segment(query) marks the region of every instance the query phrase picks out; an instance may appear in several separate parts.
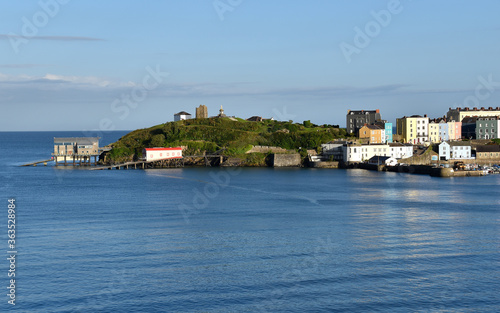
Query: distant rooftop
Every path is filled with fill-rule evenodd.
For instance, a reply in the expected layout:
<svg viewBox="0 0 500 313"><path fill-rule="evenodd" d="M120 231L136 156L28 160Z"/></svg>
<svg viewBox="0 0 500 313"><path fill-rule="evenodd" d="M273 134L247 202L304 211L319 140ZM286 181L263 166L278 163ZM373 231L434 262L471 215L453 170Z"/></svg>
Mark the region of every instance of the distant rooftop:
<svg viewBox="0 0 500 313"><path fill-rule="evenodd" d="M476 146L476 152L500 152L500 146L498 145L480 145Z"/></svg>
<svg viewBox="0 0 500 313"><path fill-rule="evenodd" d="M500 107L492 108L494 107L488 107L487 109L483 107L482 107L478 109L477 107L473 107L472 109L468 107L463 107L465 108L457 107L456 109L452 109L450 106L449 110L452 111L452 110L463 111L500 111Z"/></svg>
<svg viewBox="0 0 500 313"><path fill-rule="evenodd" d="M181 112L174 114L174 116L181 115L191 115L191 114L184 111L181 111Z"/></svg>
<svg viewBox="0 0 500 313"><path fill-rule="evenodd" d="M92 144L99 141L100 138L98 137L54 137L54 143L69 143L88 144Z"/></svg>

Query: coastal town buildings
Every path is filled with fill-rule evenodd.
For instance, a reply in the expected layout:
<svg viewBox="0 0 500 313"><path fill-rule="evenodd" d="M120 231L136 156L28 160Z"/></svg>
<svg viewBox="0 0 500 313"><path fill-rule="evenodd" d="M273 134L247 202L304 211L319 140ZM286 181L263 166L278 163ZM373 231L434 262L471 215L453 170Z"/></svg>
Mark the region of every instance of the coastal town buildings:
<svg viewBox="0 0 500 313"><path fill-rule="evenodd" d="M429 119L426 114L424 117L418 115L412 115L414 116L399 118L397 120L397 134L401 136L403 142L406 143L418 144L422 144L429 141L428 133L428 129Z"/></svg>
<svg viewBox="0 0 500 313"><path fill-rule="evenodd" d="M476 139L495 139L500 138L499 134L500 124L500 117L494 116L489 117L478 117L476 121Z"/></svg>
<svg viewBox="0 0 500 313"><path fill-rule="evenodd" d="M332 157L333 160L338 161L344 161L344 151L343 146L347 144L348 143L344 141L340 141L338 142L331 142L324 144L321 145L322 155L326 157Z"/></svg>
<svg viewBox="0 0 500 313"><path fill-rule="evenodd" d="M478 117L477 116L473 117L468 116L464 118L463 118L461 122L462 124L462 131L461 129L462 134L462 138L467 139L476 139L476 122Z"/></svg>
<svg viewBox="0 0 500 313"><path fill-rule="evenodd" d="M385 129L383 129L376 125L371 125L365 124L364 126L360 128L359 133L359 138L362 139L368 139L369 144L376 144L385 143L386 141Z"/></svg>
<svg viewBox="0 0 500 313"><path fill-rule="evenodd" d="M346 117L346 127L347 133L351 133L358 134L359 129L364 126L365 123L369 125L381 120L381 117L379 109L376 110L348 110Z"/></svg>
<svg viewBox="0 0 500 313"><path fill-rule="evenodd" d="M351 143L353 144L345 144L342 146L343 152L343 162L363 162L368 160L374 156L383 156L392 157L396 159L407 158L413 156L413 145L409 144L394 143L388 144L379 144L365 145L357 144Z"/></svg>
<svg viewBox="0 0 500 313"><path fill-rule="evenodd" d="M466 107L464 108L458 107L454 109L450 108L446 116L447 120L462 121L465 117L470 116L484 117L487 116L500 116L500 107L493 108L493 107L486 108L482 107L478 109L477 107L471 108Z"/></svg>
<svg viewBox="0 0 500 313"><path fill-rule="evenodd" d="M191 114L184 111L181 111L181 112L174 114L174 121L177 121L191 119Z"/></svg>
<svg viewBox="0 0 500 313"><path fill-rule="evenodd" d="M439 144L438 149L439 160L446 160L455 159L453 160L469 159L473 158L472 155L472 151L471 146L469 142L461 142L457 141L451 142L446 142L446 141Z"/></svg>
<svg viewBox="0 0 500 313"><path fill-rule="evenodd" d="M385 130L385 142L390 143L394 142L393 141L393 124L383 120L384 121L379 121L374 124Z"/></svg>
<svg viewBox="0 0 500 313"><path fill-rule="evenodd" d="M481 161L489 161L493 163L497 163L500 162L500 145L479 145L477 146L476 147L476 160Z"/></svg>
<svg viewBox="0 0 500 313"><path fill-rule="evenodd" d="M442 140L440 140L439 127L439 122L436 120L438 119L432 119L431 121L430 119L428 126L429 142L432 143L438 143Z"/></svg>
<svg viewBox="0 0 500 313"><path fill-rule="evenodd" d="M462 127L461 129L462 124L461 121L457 121L451 120L449 121L447 121L448 127L448 140L454 141L459 140L461 140L462 136Z"/></svg>
<svg viewBox="0 0 500 313"><path fill-rule="evenodd" d="M389 144L390 150L390 156L396 158L396 159L407 158L412 157L414 148L412 144L395 143L391 143Z"/></svg>

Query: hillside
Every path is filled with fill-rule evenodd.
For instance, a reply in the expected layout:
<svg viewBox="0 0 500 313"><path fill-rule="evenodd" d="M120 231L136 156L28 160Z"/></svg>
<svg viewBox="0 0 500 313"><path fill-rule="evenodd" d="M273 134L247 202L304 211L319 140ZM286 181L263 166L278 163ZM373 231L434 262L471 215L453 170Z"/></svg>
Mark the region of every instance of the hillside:
<svg viewBox="0 0 500 313"><path fill-rule="evenodd" d="M346 130L330 125L316 126L307 121L302 124L287 122L270 121L252 122L240 119L220 118L210 118L208 119L192 119L162 124L145 129L136 130L124 136L112 145L113 149L105 156L106 163L116 163L141 158L143 148L150 147L163 147L186 146L185 155L199 155L205 152L210 153L223 149L225 155L247 158L245 152L251 149L251 145L275 146L293 150L304 149L317 149L322 144L337 138L346 138Z"/></svg>

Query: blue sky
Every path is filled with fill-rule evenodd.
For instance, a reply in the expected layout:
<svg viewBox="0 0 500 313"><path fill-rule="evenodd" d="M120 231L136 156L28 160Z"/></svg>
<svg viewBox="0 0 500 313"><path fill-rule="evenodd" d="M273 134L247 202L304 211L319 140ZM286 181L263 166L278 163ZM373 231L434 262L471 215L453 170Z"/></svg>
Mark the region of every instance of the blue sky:
<svg viewBox="0 0 500 313"><path fill-rule="evenodd" d="M302 1L213 0L169 1L82 1L72 0L4 1L0 17L0 131L37 130L129 130L146 127L173 120L173 114L180 111L195 113L195 107L205 103L213 116L223 104L226 114L246 118L256 115L278 119L344 125L347 109L381 109L382 117L392 122L404 115L427 114L431 117L443 116L451 106L500 106L500 21L497 16L500 9L499 1L334 1L330 0Z"/></svg>

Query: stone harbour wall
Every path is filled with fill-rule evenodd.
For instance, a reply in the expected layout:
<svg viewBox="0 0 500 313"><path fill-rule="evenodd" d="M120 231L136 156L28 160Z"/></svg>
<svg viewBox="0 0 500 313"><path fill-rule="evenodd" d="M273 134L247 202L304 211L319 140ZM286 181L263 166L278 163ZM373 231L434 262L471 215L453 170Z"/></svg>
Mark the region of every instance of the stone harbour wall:
<svg viewBox="0 0 500 313"><path fill-rule="evenodd" d="M294 154L272 154L271 157L271 163L273 167L297 167L301 166L301 158L300 154L296 153Z"/></svg>

